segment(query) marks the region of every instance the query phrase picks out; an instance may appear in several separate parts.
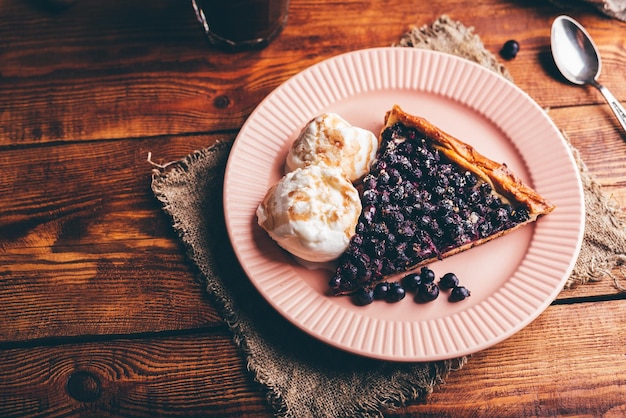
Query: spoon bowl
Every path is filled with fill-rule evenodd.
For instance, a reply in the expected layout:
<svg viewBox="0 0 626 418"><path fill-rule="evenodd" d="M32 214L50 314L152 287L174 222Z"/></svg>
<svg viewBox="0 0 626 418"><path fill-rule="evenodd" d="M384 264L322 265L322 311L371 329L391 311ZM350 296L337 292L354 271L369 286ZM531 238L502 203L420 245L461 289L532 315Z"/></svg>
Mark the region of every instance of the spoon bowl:
<svg viewBox="0 0 626 418"><path fill-rule="evenodd" d="M571 83L579 85L592 85L600 91L616 116L622 127L626 132L626 111L615 97L611 94L609 90L597 81L601 70L601 59L596 46L591 37L583 27L577 21L566 15L561 15L554 19L551 30L551 48L554 61L561 74Z"/></svg>

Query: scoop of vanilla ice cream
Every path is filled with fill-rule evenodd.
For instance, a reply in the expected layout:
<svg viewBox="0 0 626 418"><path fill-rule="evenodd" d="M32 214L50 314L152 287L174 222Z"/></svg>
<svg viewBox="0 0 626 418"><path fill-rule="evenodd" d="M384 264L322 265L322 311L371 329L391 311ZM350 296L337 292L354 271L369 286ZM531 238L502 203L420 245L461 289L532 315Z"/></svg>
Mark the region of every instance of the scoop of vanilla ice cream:
<svg viewBox="0 0 626 418"><path fill-rule="evenodd" d="M290 148L285 163L286 172L292 171L297 168L320 163L341 168L346 176L353 182L361 178L368 173L371 163L375 158L378 146L378 139L373 133L365 129L353 126L338 115L333 113L325 113L310 121L303 129Z"/></svg>
<svg viewBox="0 0 626 418"><path fill-rule="evenodd" d="M297 169L287 174L276 184L269 189L256 212L259 225L282 247L295 256L307 261L316 262L326 262L338 258L347 248L356 226L361 210L361 203L356 189L339 168L322 165L312 165Z"/></svg>

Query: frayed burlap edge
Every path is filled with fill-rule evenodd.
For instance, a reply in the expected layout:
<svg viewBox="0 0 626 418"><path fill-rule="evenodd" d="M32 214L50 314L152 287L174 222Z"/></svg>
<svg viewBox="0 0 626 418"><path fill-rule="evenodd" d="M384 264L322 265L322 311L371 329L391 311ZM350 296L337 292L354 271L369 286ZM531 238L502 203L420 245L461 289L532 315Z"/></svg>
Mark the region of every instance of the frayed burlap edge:
<svg viewBox="0 0 626 418"><path fill-rule="evenodd" d="M279 415L286 415L287 407L280 395L280 389L274 385L273 381L265 372L264 368L257 365L252 356L253 351L248 344L245 323L238 313L233 297L221 283L221 279L213 269L217 262L212 255L217 243L212 233L205 234L206 243L197 243L195 234L188 231L186 223L179 214L180 210L175 207L180 201L173 202L170 190L199 181L197 177L202 176L202 182L208 186L204 191L209 195L218 197L222 195L222 190L224 171L232 145L232 142L219 142L210 147L196 151L179 161L171 162L162 165L152 162L150 153L147 160L155 167L152 174L152 189L155 196L161 203L164 211L171 217L173 226L185 247L187 256L199 271L201 280L222 318L232 332L233 342L241 349L246 361L246 368L254 374L255 380L266 387L266 394L268 402ZM207 223L212 221L219 222L219 216L212 211L206 211ZM196 173L194 165L199 161L203 162L204 173ZM213 210L222 213L217 206L222 204L222 198L216 198ZM214 181L203 180L206 175Z"/></svg>
<svg viewBox="0 0 626 418"><path fill-rule="evenodd" d="M572 6L576 4L582 6L594 8L606 16L626 22L626 0L549 0L550 3L565 10L571 10Z"/></svg>
<svg viewBox="0 0 626 418"><path fill-rule="evenodd" d="M447 53L461 57L477 63L501 75L507 79L513 81L511 75L504 65L499 62L495 55L488 51L484 46L479 36L474 33L474 28L464 26L461 22L452 20L449 16L444 14L437 19L432 25L425 25L420 27L414 26L406 33L402 36L398 44L393 46L408 47L412 47L437 51Z"/></svg>
<svg viewBox="0 0 626 418"><path fill-rule="evenodd" d="M271 322L277 320L271 313L256 307L251 309L241 305L241 295L236 295L224 280L233 280L226 272L220 272L214 251L226 237L219 224L223 223L222 202L221 198L224 171L231 143L218 143L214 146L192 153L181 161L162 165L153 163L152 188L166 213L170 215L173 225L185 247L187 255L197 269L212 301L233 333L233 340L242 351L248 369L265 389L268 402L279 416L290 417L381 416L381 408L394 409L412 401L424 398L445 381L450 372L461 369L466 362L466 358L427 363L403 363L385 362L363 358L338 351L320 342L303 340L307 343L320 345L309 353L303 352L301 343L296 352L263 331L256 316L267 316L263 319ZM321 360L339 357L339 362L349 364L339 371L325 365ZM349 394L355 392L358 396L343 396L340 400L332 396L339 391ZM290 338L303 338L295 328ZM316 352L325 350L324 354L317 357ZM258 306L262 302L258 295ZM307 384L312 380L313 388Z"/></svg>
<svg viewBox="0 0 626 418"><path fill-rule="evenodd" d="M625 287L620 282L620 277L612 272L615 268L619 268L626 263L626 215L621 209L617 201L612 200L603 193L600 184L590 172L582 159L578 150L572 146L566 132L561 131L569 146L576 162L579 170L584 193L585 209L585 228L584 237L581 249L573 270L564 287L571 288L589 282L599 281L607 277L612 278L615 288L621 291L626 291Z"/></svg>

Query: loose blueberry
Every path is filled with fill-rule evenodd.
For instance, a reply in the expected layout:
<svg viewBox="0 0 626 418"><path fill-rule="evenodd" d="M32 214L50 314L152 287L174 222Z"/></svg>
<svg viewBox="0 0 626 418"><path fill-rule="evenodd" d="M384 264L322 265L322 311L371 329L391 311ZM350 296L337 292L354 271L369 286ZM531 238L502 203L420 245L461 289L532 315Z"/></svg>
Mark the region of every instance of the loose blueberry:
<svg viewBox="0 0 626 418"><path fill-rule="evenodd" d="M459 280L455 274L453 273L447 273L440 279L439 283L439 287L443 290L453 289L459 285Z"/></svg>
<svg viewBox="0 0 626 418"><path fill-rule="evenodd" d="M427 267L422 267L420 274L421 280L424 283L431 283L433 282L435 278L435 274L432 270Z"/></svg>
<svg viewBox="0 0 626 418"><path fill-rule="evenodd" d="M390 284L386 299L387 301L392 303L397 302L403 299L406 295L406 291L402 285L396 282Z"/></svg>
<svg viewBox="0 0 626 418"><path fill-rule="evenodd" d="M436 299L439 295L439 287L433 282L429 282L427 283L422 283L418 286L416 294L414 298L415 302L420 303L425 303L430 302Z"/></svg>
<svg viewBox="0 0 626 418"><path fill-rule="evenodd" d="M500 52L501 56L505 59L509 60L515 58L518 52L519 52L520 46L518 42L514 40L509 40L504 43L504 44Z"/></svg>
<svg viewBox="0 0 626 418"><path fill-rule="evenodd" d="M415 273L411 273L404 277L401 281L402 285L404 286L406 290L411 291L415 291L420 283L422 282L422 280L419 274Z"/></svg>
<svg viewBox="0 0 626 418"><path fill-rule="evenodd" d="M354 292L352 296L353 300L353 303L359 306L364 306L372 303L374 299L374 293L372 289L361 288Z"/></svg>
<svg viewBox="0 0 626 418"><path fill-rule="evenodd" d="M377 284L374 288L373 295L374 300L383 300L387 297L390 285L388 282L382 282Z"/></svg>
<svg viewBox="0 0 626 418"><path fill-rule="evenodd" d="M470 296L470 292L466 287L462 286L458 286L453 288L450 295L448 299L451 302L458 302L463 300Z"/></svg>

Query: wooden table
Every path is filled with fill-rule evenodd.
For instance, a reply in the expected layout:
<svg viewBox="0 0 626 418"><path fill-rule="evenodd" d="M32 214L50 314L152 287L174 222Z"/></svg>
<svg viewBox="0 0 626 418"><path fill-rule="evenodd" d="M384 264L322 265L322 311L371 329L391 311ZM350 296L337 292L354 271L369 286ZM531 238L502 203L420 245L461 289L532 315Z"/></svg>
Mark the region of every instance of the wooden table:
<svg viewBox="0 0 626 418"><path fill-rule="evenodd" d="M64 11L43 10L37 1L0 0L0 304L0 416L108 416L205 415L209 416L272 415L260 386L252 380L227 328L195 277L171 226L149 188L152 166L146 162L148 151L158 163L173 161L219 140L231 141L257 104L280 83L313 64L343 52L395 43L411 24L428 25L443 13L474 27L488 49L496 54L507 39L516 39L522 47L518 56L506 64L517 84L549 112L559 127L565 129L589 168L615 202L626 208L626 138L598 91L569 85L557 78L549 50L549 29L552 19L562 11L544 1L525 2L500 0L354 1L292 0L289 23L282 35L264 51L227 54L209 48L186 0L82 0ZM388 415L495 416L626 415L626 303L609 278L564 292L536 321L510 339L473 356L465 368L423 402ZM595 39L604 60L602 80L622 102L626 102L626 23L608 19L590 8L580 7L567 11L586 26Z"/></svg>

